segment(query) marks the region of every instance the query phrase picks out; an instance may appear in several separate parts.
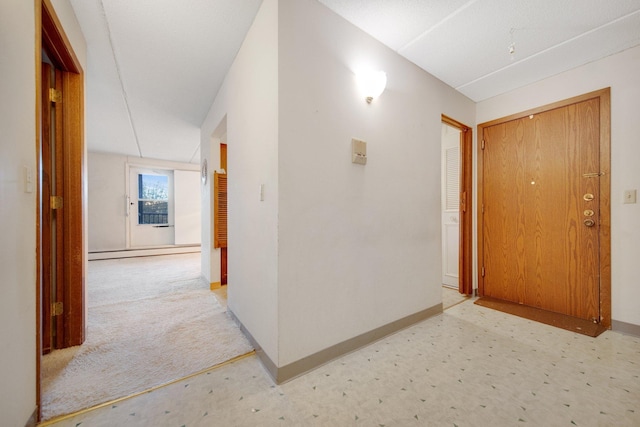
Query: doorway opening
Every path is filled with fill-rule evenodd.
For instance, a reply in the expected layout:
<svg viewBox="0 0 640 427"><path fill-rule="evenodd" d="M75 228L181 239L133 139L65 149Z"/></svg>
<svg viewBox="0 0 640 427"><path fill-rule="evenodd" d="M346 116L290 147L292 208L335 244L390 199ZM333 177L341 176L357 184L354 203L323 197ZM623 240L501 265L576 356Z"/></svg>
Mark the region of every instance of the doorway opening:
<svg viewBox="0 0 640 427"><path fill-rule="evenodd" d="M442 154L441 228L442 232L442 281L443 287L457 290L459 294L468 295L473 294L472 271L472 195L472 132L471 128L449 117L442 115L442 130L441 134Z"/></svg>
<svg viewBox="0 0 640 427"><path fill-rule="evenodd" d="M479 125L478 188L478 220L479 304L497 307L505 311L584 334L595 336L611 326L610 222L610 90L604 89Z"/></svg>
<svg viewBox="0 0 640 427"><path fill-rule="evenodd" d="M35 51L36 61L36 144L38 167L37 192L37 264L36 305L38 309L36 327L36 403L38 407L38 420L41 416L41 359L43 354L57 348L65 348L81 344L85 338L84 302L85 282L84 212L84 77L82 68L66 36L49 0L36 1L37 30Z"/></svg>
<svg viewBox="0 0 640 427"><path fill-rule="evenodd" d="M128 247L132 248L168 246L175 245L175 214L174 191L174 170L154 169L130 166L128 176L129 185L128 196Z"/></svg>

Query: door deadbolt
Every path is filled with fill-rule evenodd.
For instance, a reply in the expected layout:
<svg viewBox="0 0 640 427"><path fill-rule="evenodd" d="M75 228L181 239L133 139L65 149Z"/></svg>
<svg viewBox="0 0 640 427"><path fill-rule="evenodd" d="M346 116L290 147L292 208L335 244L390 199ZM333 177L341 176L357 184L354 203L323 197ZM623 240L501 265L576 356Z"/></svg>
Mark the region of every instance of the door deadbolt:
<svg viewBox="0 0 640 427"><path fill-rule="evenodd" d="M586 193L585 195L584 193L583 199L586 201L590 201L594 199L594 195L590 193Z"/></svg>
<svg viewBox="0 0 640 427"><path fill-rule="evenodd" d="M590 217L594 216L595 212L592 210L588 209L583 212L584 216L589 217Z"/></svg>
<svg viewBox="0 0 640 427"><path fill-rule="evenodd" d="M592 219L590 218L588 218L584 220L584 225L588 227L593 227L595 225L595 221Z"/></svg>

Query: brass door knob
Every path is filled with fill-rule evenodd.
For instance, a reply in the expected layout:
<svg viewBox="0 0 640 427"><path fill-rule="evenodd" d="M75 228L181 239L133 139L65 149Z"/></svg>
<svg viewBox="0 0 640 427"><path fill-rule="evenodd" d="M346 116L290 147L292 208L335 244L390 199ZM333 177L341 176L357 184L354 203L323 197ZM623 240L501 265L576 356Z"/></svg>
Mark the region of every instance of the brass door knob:
<svg viewBox="0 0 640 427"><path fill-rule="evenodd" d="M583 221L585 226L589 227L593 227L595 225L595 221L593 219L589 218L588 218Z"/></svg>

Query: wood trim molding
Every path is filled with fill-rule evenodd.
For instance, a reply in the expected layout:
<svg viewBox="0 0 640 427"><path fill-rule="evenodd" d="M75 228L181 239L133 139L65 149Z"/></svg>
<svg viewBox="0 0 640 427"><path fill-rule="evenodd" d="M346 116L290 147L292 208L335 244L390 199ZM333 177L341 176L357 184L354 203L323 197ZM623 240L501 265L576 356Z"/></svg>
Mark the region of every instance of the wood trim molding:
<svg viewBox="0 0 640 427"><path fill-rule="evenodd" d="M35 0L41 3L42 7L37 7L36 12L41 9L41 26L37 26L41 29L41 37L37 38L41 40L42 45L51 55L51 59L57 67L66 71L79 74L82 73L82 68L78 59L75 54L71 45L55 12L55 10L50 0ZM38 50L38 63L40 56L40 50Z"/></svg>
<svg viewBox="0 0 640 427"><path fill-rule="evenodd" d="M610 88L606 88L599 91L591 93L593 97L599 97L600 101L600 170L603 174L600 178L600 281L600 316L601 324L607 328L611 328L612 315L611 310L611 109Z"/></svg>
<svg viewBox="0 0 640 427"><path fill-rule="evenodd" d="M36 180L36 222L35 226L36 234L36 288L35 292L36 296L35 306L36 328L36 406L34 424L41 419L41 369L42 347L42 312L41 308L42 304L42 295L41 291L42 283L40 236L41 236L40 219L40 209L38 205L41 195L41 189L38 180ZM35 121L34 126L36 130L35 135L35 148L36 164L41 157L40 125L41 121L42 95L42 70L41 63L42 41L42 0L34 0L35 26L35 45L34 49L35 75Z"/></svg>
<svg viewBox="0 0 640 427"><path fill-rule="evenodd" d="M63 157L64 166L63 177L65 203L64 226L64 245L65 307L65 338L64 347L79 345L85 340L85 328L84 315L85 275L84 266L86 250L84 244L84 220L83 211L85 207L84 194L84 122L84 83L83 75L65 71L63 75L63 138L65 147Z"/></svg>
<svg viewBox="0 0 640 427"><path fill-rule="evenodd" d="M598 98L600 103L600 170L602 174L600 178L600 269L600 325L610 330L611 326L611 204L611 111L610 88L606 88L573 97L490 121L478 124L477 165L477 184L478 204L477 217L478 231L477 235L478 267L478 292L479 296L484 296L484 279L482 275L483 245L483 221L482 212L483 180L482 173L483 169L482 142L484 135L484 129L497 124L519 119L569 105L592 99Z"/></svg>
<svg viewBox="0 0 640 427"><path fill-rule="evenodd" d="M441 122L460 130L461 134L460 159L461 159L460 176L460 198L461 202L460 213L459 266L459 292L468 295L473 294L473 274L472 270L473 252L473 140L473 132L471 128L458 121L443 114L441 117Z"/></svg>

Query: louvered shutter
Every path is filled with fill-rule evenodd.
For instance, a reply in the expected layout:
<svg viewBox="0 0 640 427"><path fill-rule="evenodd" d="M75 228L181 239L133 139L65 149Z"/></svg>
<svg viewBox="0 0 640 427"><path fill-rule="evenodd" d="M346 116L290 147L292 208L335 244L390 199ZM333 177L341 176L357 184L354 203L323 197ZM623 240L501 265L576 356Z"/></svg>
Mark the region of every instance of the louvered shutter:
<svg viewBox="0 0 640 427"><path fill-rule="evenodd" d="M460 177L459 162L460 152L459 147L453 147L446 150L445 154L446 160L446 174L445 178L446 194L446 200L445 209L450 210L458 210L460 201Z"/></svg>
<svg viewBox="0 0 640 427"><path fill-rule="evenodd" d="M214 248L227 248L227 178L226 174L220 174L216 172L214 176Z"/></svg>

